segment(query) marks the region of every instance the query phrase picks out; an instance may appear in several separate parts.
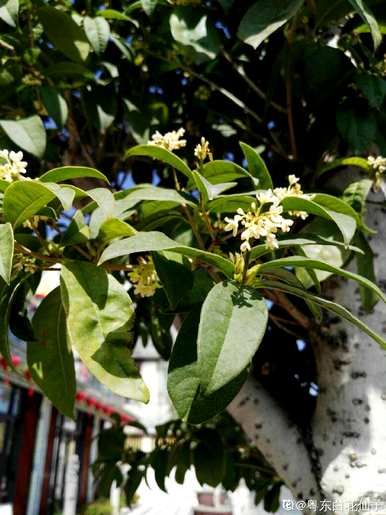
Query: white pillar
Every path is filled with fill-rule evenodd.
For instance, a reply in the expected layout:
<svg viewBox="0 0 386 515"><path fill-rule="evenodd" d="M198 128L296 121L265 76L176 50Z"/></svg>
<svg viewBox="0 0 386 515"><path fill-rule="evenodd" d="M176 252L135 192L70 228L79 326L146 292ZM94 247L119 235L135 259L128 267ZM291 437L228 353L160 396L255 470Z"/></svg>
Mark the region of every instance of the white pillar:
<svg viewBox="0 0 386 515"><path fill-rule="evenodd" d="M39 511L45 463L51 414L52 408L51 403L44 397L40 409L40 415L38 423L34 454L33 460L33 464L29 494L27 509L27 515L38 515Z"/></svg>
<svg viewBox="0 0 386 515"><path fill-rule="evenodd" d="M89 503L93 501L94 497L94 477L91 465L96 461L98 454L98 441L97 436L100 430L100 418L95 415L94 417L92 439L90 453L90 463L88 479L87 502Z"/></svg>
<svg viewBox="0 0 386 515"><path fill-rule="evenodd" d="M79 458L77 454L74 453L69 455L65 477L64 500L63 515L76 515L77 503L78 488L79 466Z"/></svg>

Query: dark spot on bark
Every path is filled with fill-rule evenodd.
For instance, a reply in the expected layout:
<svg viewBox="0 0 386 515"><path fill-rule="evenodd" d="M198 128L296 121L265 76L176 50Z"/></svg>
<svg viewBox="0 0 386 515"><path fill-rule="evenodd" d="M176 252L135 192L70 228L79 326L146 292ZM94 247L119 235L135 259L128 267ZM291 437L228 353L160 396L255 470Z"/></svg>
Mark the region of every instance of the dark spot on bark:
<svg viewBox="0 0 386 515"><path fill-rule="evenodd" d="M248 396L246 397L240 401L239 406L237 407L241 407L245 405L250 399L250 397Z"/></svg>
<svg viewBox="0 0 386 515"><path fill-rule="evenodd" d="M366 405L365 410L369 412L371 411L371 409L369 405Z"/></svg>
<svg viewBox="0 0 386 515"><path fill-rule="evenodd" d="M297 486L298 482L296 481L295 480L292 484L292 487L295 488Z"/></svg>
<svg viewBox="0 0 386 515"><path fill-rule="evenodd" d="M355 349L359 349L360 348L360 344L359 343L355 343L354 345Z"/></svg>
<svg viewBox="0 0 386 515"><path fill-rule="evenodd" d="M268 437L266 440L267 443L270 443L271 441Z"/></svg>
<svg viewBox="0 0 386 515"><path fill-rule="evenodd" d="M298 492L300 493L297 493L297 498L301 500L303 499L303 495L302 492Z"/></svg>
<svg viewBox="0 0 386 515"><path fill-rule="evenodd" d="M370 421L369 418L365 417L364 420L365 424L369 424Z"/></svg>
<svg viewBox="0 0 386 515"><path fill-rule="evenodd" d="M287 471L288 470L288 466L290 465L286 464L284 465L283 466L283 470Z"/></svg>
<svg viewBox="0 0 386 515"><path fill-rule="evenodd" d="M360 433L353 431L347 431L342 433L342 435L346 438L352 438L356 439L360 438Z"/></svg>
<svg viewBox="0 0 386 515"><path fill-rule="evenodd" d="M367 375L365 371L353 371L351 374L351 378L355 380L356 379L363 377L367 377Z"/></svg>
<svg viewBox="0 0 386 515"><path fill-rule="evenodd" d="M334 368L339 371L340 369L341 371L342 366L346 366L351 364L351 360L347 360L337 359L335 360L334 361Z"/></svg>
<svg viewBox="0 0 386 515"><path fill-rule="evenodd" d="M254 399L253 402L255 405L259 404L259 399Z"/></svg>
<svg viewBox="0 0 386 515"><path fill-rule="evenodd" d="M352 401L353 405L357 406L363 404L363 400L358 398L354 398L356 399L352 399Z"/></svg>
<svg viewBox="0 0 386 515"><path fill-rule="evenodd" d="M255 423L255 428L257 429L261 429L263 425L262 423Z"/></svg>
<svg viewBox="0 0 386 515"><path fill-rule="evenodd" d="M314 497L316 494L316 492L312 489L311 488L309 493L311 497Z"/></svg>

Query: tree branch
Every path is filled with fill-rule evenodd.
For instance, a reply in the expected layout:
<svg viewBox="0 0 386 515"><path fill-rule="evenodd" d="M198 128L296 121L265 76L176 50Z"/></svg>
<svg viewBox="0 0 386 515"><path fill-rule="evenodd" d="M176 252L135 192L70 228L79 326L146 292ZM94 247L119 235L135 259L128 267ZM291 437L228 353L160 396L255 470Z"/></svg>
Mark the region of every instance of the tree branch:
<svg viewBox="0 0 386 515"><path fill-rule="evenodd" d="M257 446L269 463L276 471L296 498L303 499L318 499L319 486L313 472L313 468L309 454L304 442L304 438L299 429L292 422L284 411L268 393L257 381L250 377L247 381L238 395L228 407L228 411L241 426L253 444Z"/></svg>

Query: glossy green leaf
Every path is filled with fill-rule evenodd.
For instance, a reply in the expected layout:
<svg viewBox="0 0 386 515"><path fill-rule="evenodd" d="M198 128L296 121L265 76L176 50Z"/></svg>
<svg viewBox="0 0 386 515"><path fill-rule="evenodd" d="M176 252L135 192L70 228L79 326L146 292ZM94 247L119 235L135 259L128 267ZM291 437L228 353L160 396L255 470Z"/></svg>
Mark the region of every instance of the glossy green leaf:
<svg viewBox="0 0 386 515"><path fill-rule="evenodd" d="M174 40L183 45L193 48L198 54L203 56L208 59L214 59L219 51L219 39L214 27L211 26L205 11L189 6L182 6L173 9L170 19L170 29Z"/></svg>
<svg viewBox="0 0 386 515"><path fill-rule="evenodd" d="M201 260L214 266L224 273L227 277L232 277L234 269L233 263L224 257L205 251L182 245L160 232L153 231L137 233L135 236L111 243L103 252L98 263L101 264L115 258L129 255L133 253L140 252L165 251L169 250L184 255Z"/></svg>
<svg viewBox="0 0 386 515"><path fill-rule="evenodd" d="M38 9L38 16L43 26L44 31L48 38L55 46L55 47L70 59L77 62L85 61L90 51L90 46L83 30L67 13L63 11L50 6L45 6Z"/></svg>
<svg viewBox="0 0 386 515"><path fill-rule="evenodd" d="M63 127L67 121L68 115L68 107L66 101L56 88L48 85L43 85L40 89L42 100L45 107L49 116L53 118L58 127Z"/></svg>
<svg viewBox="0 0 386 515"><path fill-rule="evenodd" d="M342 158L334 160L330 163L324 165L317 173L318 177L319 176L327 172L335 169L340 167L344 167L355 166L363 169L368 172L371 170L370 164L368 163L367 159L361 157L357 157L353 156L353 157Z"/></svg>
<svg viewBox="0 0 386 515"><path fill-rule="evenodd" d="M150 16L153 12L158 2L158 0L141 0L141 3L143 8L146 13L146 14Z"/></svg>
<svg viewBox="0 0 386 515"><path fill-rule="evenodd" d="M338 129L341 135L348 143L351 150L356 153L361 153L369 147L369 145L375 140L377 129L377 123L373 114L369 110L365 111L356 111L350 108L339 108L336 114L336 121Z"/></svg>
<svg viewBox="0 0 386 515"><path fill-rule="evenodd" d="M367 198L372 186L372 180L368 179L362 179L362 180L351 183L344 191L342 196L343 200L347 203L359 214L363 215L365 211L365 207Z"/></svg>
<svg viewBox="0 0 386 515"><path fill-rule="evenodd" d="M110 34L110 27L108 21L103 17L99 17L93 18L86 16L83 21L83 25L86 36L88 40L96 54L100 55L104 52L107 46L109 40Z"/></svg>
<svg viewBox="0 0 386 515"><path fill-rule="evenodd" d="M201 197L205 205L210 201L217 197L222 193L238 184L236 183L224 183L212 184L202 175L198 171L193 171L193 176L196 183L197 189L200 191Z"/></svg>
<svg viewBox="0 0 386 515"><path fill-rule="evenodd" d="M9 186L5 192L3 205L5 217L7 221L11 222L14 227L19 225L34 215L56 198L60 201L65 211L71 207L74 196L74 192L69 188L59 186L53 183L40 183L36 181L16 181Z"/></svg>
<svg viewBox="0 0 386 515"><path fill-rule="evenodd" d="M250 363L265 333L268 317L268 311L264 299L253 289L246 287L242 288L233 282L225 282L215 285L203 303L197 340L198 354L198 364L200 379L204 394L209 394L215 392L238 376Z"/></svg>
<svg viewBox="0 0 386 515"><path fill-rule="evenodd" d="M119 395L140 401L147 402L149 398L149 392L139 375L137 367L131 353L132 328L133 324L134 310L131 300L125 289L116 279L101 268L89 263L72 261L63 265L61 275L62 302L66 312L68 333L71 343L90 372L102 383Z"/></svg>
<svg viewBox="0 0 386 515"><path fill-rule="evenodd" d="M233 181L239 178L251 178L251 175L243 168L235 163L231 161L225 160L215 160L207 162L203 165L200 171L203 176L212 184L224 183Z"/></svg>
<svg viewBox="0 0 386 515"><path fill-rule="evenodd" d="M106 243L116 238L129 237L134 236L137 232L131 225L117 218L109 218L103 222L99 228L98 238L105 243Z"/></svg>
<svg viewBox="0 0 386 515"><path fill-rule="evenodd" d="M132 148L128 151L126 155L127 157L138 156L146 156L151 157L171 166L182 173L190 179L192 175L190 168L186 165L184 161L176 155L168 150L156 145L149 144L147 145L138 145Z"/></svg>
<svg viewBox="0 0 386 515"><path fill-rule="evenodd" d="M296 267L301 267L326 271L355 281L359 284L367 288L375 294L386 303L386 297L377 285L362 276L340 268L335 267L325 262L301 256L290 256L292 257L281 258L269 261L260 265L259 268L259 273L263 273L271 269L291 266Z"/></svg>
<svg viewBox="0 0 386 515"><path fill-rule="evenodd" d="M263 160L259 154L250 146L245 143L240 142L240 146L247 161L248 165L248 169L252 176L258 179L258 189L266 189L273 188L272 180L268 170Z"/></svg>
<svg viewBox="0 0 386 515"><path fill-rule="evenodd" d="M380 77L371 74L367 74L361 73L356 78L356 83L359 88L363 94L367 99L370 106L374 108L380 108L384 102L386 94L386 81Z"/></svg>
<svg viewBox="0 0 386 515"><path fill-rule="evenodd" d="M19 5L19 0L3 0L0 5L1 5L0 10L0 19L12 27L16 27L18 17Z"/></svg>
<svg viewBox="0 0 386 515"><path fill-rule="evenodd" d="M71 347L68 341L65 315L61 300L60 288L56 288L42 301L34 315L32 323L35 341L27 343L27 360L29 369L35 382L58 410L67 417L73 418L76 388L74 360Z"/></svg>
<svg viewBox="0 0 386 515"><path fill-rule="evenodd" d="M204 395L201 386L200 375L197 360L197 338L200 315L200 311L196 309L188 314L180 329L170 357L167 383L169 395L180 418L192 424L199 424L211 418L226 408L237 394L247 377L247 370L242 371L241 374L217 391L209 395Z"/></svg>
<svg viewBox="0 0 386 515"><path fill-rule="evenodd" d="M0 120L0 126L11 140L22 149L28 152L38 158L42 158L45 152L46 144L46 133L42 122L39 116L35 115L27 118L16 120Z"/></svg>
<svg viewBox="0 0 386 515"><path fill-rule="evenodd" d="M214 487L221 483L225 470L225 459L223 443L218 432L209 428L204 428L199 432L200 440L196 447L193 450L193 460L197 478L201 485L207 484Z"/></svg>
<svg viewBox="0 0 386 515"><path fill-rule="evenodd" d="M172 310L176 308L179 302L183 297L187 290L191 289L193 282L193 277L191 272L182 262L181 255L170 252L160 253L153 253L153 259L154 265L169 302Z"/></svg>
<svg viewBox="0 0 386 515"><path fill-rule="evenodd" d="M284 284L278 281L264 280L255 283L256 288L270 289L282 291L293 295L305 300L305 299L310 300L321 307L337 315L357 327L362 331L373 339L382 347L386 350L386 341L381 336L376 333L363 322L344 307L339 304L312 294L305 290Z"/></svg>
<svg viewBox="0 0 386 515"><path fill-rule="evenodd" d="M10 282L12 269L12 265L14 249L14 237L12 227L10 223L0 224L0 276L8 285Z"/></svg>
<svg viewBox="0 0 386 515"><path fill-rule="evenodd" d="M376 277L374 267L374 254L370 245L365 237L361 232L357 232L354 239L355 243L363 250L363 254L356 256L357 271L359 275L366 278L373 283L376 283ZM368 312L373 309L378 300L376 293L360 284L360 292L362 307Z"/></svg>
<svg viewBox="0 0 386 515"><path fill-rule="evenodd" d="M107 178L104 174L97 170L93 168L81 166L62 166L64 167L55 168L46 172L39 177L40 182L61 182L78 178L93 178L101 180L107 182L109 182Z"/></svg>
<svg viewBox="0 0 386 515"><path fill-rule="evenodd" d="M197 206L193 201L176 191L171 189L147 185L145 186L141 186L134 189L127 190L126 192L120 192L120 198L117 202L118 211L123 212L136 206L139 202L146 201L173 202L177 205L187 205L193 207Z"/></svg>
<svg viewBox="0 0 386 515"><path fill-rule="evenodd" d="M102 17L110 20L125 21L132 21L131 18L126 15L120 11L118 11L114 9L105 9L97 12L98 15Z"/></svg>
<svg viewBox="0 0 386 515"><path fill-rule="evenodd" d="M251 210L251 205L256 198L246 195L240 194L230 194L228 195L220 195L215 199L209 202L207 206L208 210L215 213L235 213L239 207L247 211Z"/></svg>
<svg viewBox="0 0 386 515"><path fill-rule="evenodd" d="M303 0L259 0L251 6L242 19L238 31L238 35L245 43L249 44L256 49L264 40L286 23L289 19L293 17L303 4Z"/></svg>
<svg viewBox="0 0 386 515"><path fill-rule="evenodd" d="M346 212L338 212L325 206L311 200L294 196L290 196L283 199L282 204L285 211L289 211L298 210L307 212L328 220L336 224L343 237L344 241L348 246L355 232L357 225L357 215L354 211L354 218L352 215L352 211L347 204L343 209L342 204L334 203L333 206L343 210ZM318 198L322 201L322 197ZM326 202L328 206L330 205Z"/></svg>
<svg viewBox="0 0 386 515"><path fill-rule="evenodd" d="M370 9L367 5L365 1L361 0L349 0L350 3L362 18L369 27L372 36L375 50L379 46L382 40L382 35L381 35L377 21L374 16L374 15Z"/></svg>

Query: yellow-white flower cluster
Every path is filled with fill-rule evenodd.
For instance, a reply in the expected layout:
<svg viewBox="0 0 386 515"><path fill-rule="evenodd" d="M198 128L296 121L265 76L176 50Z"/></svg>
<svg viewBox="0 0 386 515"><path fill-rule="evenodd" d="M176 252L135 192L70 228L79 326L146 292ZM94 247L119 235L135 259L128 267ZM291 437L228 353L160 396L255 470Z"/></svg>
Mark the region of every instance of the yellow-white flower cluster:
<svg viewBox="0 0 386 515"><path fill-rule="evenodd" d="M211 160L213 160L213 155L210 148L209 142L203 137L201 137L200 143L196 145L196 146L194 150L194 154L198 161L202 163L207 157Z"/></svg>
<svg viewBox="0 0 386 515"><path fill-rule="evenodd" d="M373 169L373 170L382 174L386 171L386 158L381 156L373 157L375 156L368 156L367 160L369 164Z"/></svg>
<svg viewBox="0 0 386 515"><path fill-rule="evenodd" d="M166 132L163 136L158 130L153 134L151 140L147 143L159 146L166 149L170 151L174 151L186 146L187 141L184 139L180 139L184 137L185 129L180 127L177 131Z"/></svg>
<svg viewBox="0 0 386 515"><path fill-rule="evenodd" d="M145 258L141 257L140 256L138 265L133 265L132 270L128 274L131 282L133 283L135 287L134 292L142 297L148 297L153 296L157 288L161 287L160 286L159 280L151 257L148 258L148 262Z"/></svg>
<svg viewBox="0 0 386 515"><path fill-rule="evenodd" d="M265 238L266 246L272 250L278 248L277 235L278 232L289 232L294 220L283 217L283 208L280 204L285 197L292 196L296 196L309 199L309 195L304 194L299 183L299 179L293 175L288 176L289 184L288 188L278 188L259 191L256 195L257 202L251 203L251 211L246 212L241 208L237 209L237 213L233 218L225 217L226 222L225 231L232 231L233 236L236 236L241 228L241 238L242 242L240 248L241 252L243 252L251 250L251 241ZM292 211L288 214L304 219L307 217L307 213L303 211Z"/></svg>
<svg viewBox="0 0 386 515"><path fill-rule="evenodd" d="M23 154L20 150L19 152L9 151L6 149L2 149L4 150L0 150L0 179L10 182L16 180L24 179L24 175L26 172L27 162L23 160Z"/></svg>

